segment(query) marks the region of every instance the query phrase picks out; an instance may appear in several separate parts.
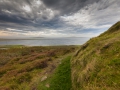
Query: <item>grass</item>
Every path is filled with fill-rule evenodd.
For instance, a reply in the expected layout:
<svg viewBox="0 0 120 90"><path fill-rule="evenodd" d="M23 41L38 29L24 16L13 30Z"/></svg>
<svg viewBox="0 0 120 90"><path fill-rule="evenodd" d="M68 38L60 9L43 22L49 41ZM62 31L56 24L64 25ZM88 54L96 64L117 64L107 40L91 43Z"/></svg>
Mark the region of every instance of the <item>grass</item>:
<svg viewBox="0 0 120 90"><path fill-rule="evenodd" d="M43 81L38 83L37 88L37 90L70 90L71 88L71 72L70 63L71 55L67 56L65 56L62 60L61 62L52 74L48 76L46 80Z"/></svg>
<svg viewBox="0 0 120 90"><path fill-rule="evenodd" d="M48 90L70 90L71 88L71 73L70 62L71 56L66 57L63 61L62 59L62 63L59 65L54 74L52 77L50 84L50 89Z"/></svg>
<svg viewBox="0 0 120 90"><path fill-rule="evenodd" d="M51 74L59 64L62 58L68 54L69 54L75 51L77 47L75 46L43 46L45 47L38 46L34 47L18 46L3 46L9 48L7 49L0 49L0 90L33 90L37 88L39 82L44 83L40 81L46 72L49 75L47 76L48 78ZM40 86L43 87L45 86ZM3 47L2 45L1 47Z"/></svg>
<svg viewBox="0 0 120 90"><path fill-rule="evenodd" d="M0 48L7 48L5 49L12 48L22 48L26 46L22 45L1 45Z"/></svg>
<svg viewBox="0 0 120 90"><path fill-rule="evenodd" d="M99 36L91 39L83 45L80 48L77 53L76 53L71 61L72 71L72 89L75 90L120 90L120 67L120 45L120 24L119 22L117 23L107 31Z"/></svg>

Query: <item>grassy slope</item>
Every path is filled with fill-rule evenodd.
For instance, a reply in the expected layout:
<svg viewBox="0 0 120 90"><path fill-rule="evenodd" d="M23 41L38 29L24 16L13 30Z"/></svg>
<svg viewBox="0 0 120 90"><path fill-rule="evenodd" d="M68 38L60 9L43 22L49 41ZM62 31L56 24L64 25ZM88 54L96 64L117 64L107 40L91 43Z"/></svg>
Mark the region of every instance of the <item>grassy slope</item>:
<svg viewBox="0 0 120 90"><path fill-rule="evenodd" d="M40 82L41 83L42 83L41 80L43 76L47 73L48 75L52 73L56 67L57 67L61 60L60 59L64 56L65 56L70 53L75 51L76 46L63 46L45 47L32 47L18 46L10 47L12 46L7 46L3 47L2 45L2 48L11 48L9 49L0 49L0 90L35 90ZM41 90L40 88L39 90Z"/></svg>
<svg viewBox="0 0 120 90"><path fill-rule="evenodd" d="M107 31L99 36L91 39L82 46L80 48L76 54L74 56L71 62L72 70L72 84L73 90L120 90L120 22L119 22L114 25Z"/></svg>

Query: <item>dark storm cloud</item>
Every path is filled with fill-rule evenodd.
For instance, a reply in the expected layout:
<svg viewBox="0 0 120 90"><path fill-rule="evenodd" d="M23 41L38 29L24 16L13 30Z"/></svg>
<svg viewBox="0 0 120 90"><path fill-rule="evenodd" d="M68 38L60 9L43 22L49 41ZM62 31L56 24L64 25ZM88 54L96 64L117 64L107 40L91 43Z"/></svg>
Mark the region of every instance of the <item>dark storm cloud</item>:
<svg viewBox="0 0 120 90"><path fill-rule="evenodd" d="M46 6L56 10L59 10L62 14L66 14L73 13L79 10L85 6L86 6L93 3L100 1L101 0L42 0Z"/></svg>
<svg viewBox="0 0 120 90"><path fill-rule="evenodd" d="M41 5L37 7L35 7L35 0L11 0L13 1L7 0L1 0L0 3L0 21L10 22L22 24L29 23L37 22L41 23L42 21L45 22L43 21L48 21L51 16L49 16L49 12L47 12L47 8L58 10L60 12L59 15L56 15L54 11L53 14L55 15L50 19L54 19L55 17L56 16L60 16L60 14L67 14L75 12L75 11L80 9L84 6L91 3L98 1L100 0L91 0L93 1L89 0L43 0L43 1L45 5L46 6L42 5ZM27 4L28 8L29 10L30 8L31 12L26 12L28 11L23 10L23 6L24 8ZM40 13L40 12L44 14L40 16L37 14Z"/></svg>
<svg viewBox="0 0 120 90"><path fill-rule="evenodd" d="M0 0L0 31L2 30L12 32L22 33L33 32L40 32L49 34L53 33L69 34L88 33L93 32L91 33L96 33L102 31L107 28L114 23L119 20L120 20L119 16L120 14L119 9L120 11L120 0ZM114 14L113 12L114 10Z"/></svg>
<svg viewBox="0 0 120 90"><path fill-rule="evenodd" d="M12 22L17 23L26 23L30 22L28 23L33 23L33 21L37 21L37 19L39 19L44 21L48 19L48 16L47 16L49 12L46 11L47 8L43 5L36 7L35 2L35 0L11 0L13 1L7 0L1 0L0 3L0 21ZM39 17L38 13L41 12L44 14L40 16Z"/></svg>

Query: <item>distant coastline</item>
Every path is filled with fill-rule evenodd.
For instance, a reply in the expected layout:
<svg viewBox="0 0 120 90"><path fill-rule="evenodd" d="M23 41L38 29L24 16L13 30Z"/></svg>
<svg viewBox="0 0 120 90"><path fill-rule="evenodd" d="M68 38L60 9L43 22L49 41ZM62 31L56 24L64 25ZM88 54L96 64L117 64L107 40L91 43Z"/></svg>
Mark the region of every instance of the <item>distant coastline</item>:
<svg viewBox="0 0 120 90"><path fill-rule="evenodd" d="M83 44L91 38L83 37L68 37L54 38L42 38L44 37L40 38L36 37L38 38L14 38L16 39L11 38L7 39L8 38L1 38L0 41L0 45L18 45L33 46L55 46L58 45L56 46L61 45L82 45Z"/></svg>

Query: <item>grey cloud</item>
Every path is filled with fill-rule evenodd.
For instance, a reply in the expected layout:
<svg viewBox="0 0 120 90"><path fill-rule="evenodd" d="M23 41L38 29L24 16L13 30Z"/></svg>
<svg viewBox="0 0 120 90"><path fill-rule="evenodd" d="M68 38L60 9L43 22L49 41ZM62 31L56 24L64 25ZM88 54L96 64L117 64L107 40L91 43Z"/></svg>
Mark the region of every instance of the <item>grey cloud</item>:
<svg viewBox="0 0 120 90"><path fill-rule="evenodd" d="M89 20L96 22L96 25L100 26L110 24L112 25L113 24L120 20L119 16L120 14L119 9L120 11L120 5L119 7L120 1L118 0L101 0L101 2L97 4L97 6L95 12L92 13L95 15L92 16L91 14L91 19ZM94 8L95 7L91 8L92 9L88 12L92 12Z"/></svg>
<svg viewBox="0 0 120 90"><path fill-rule="evenodd" d="M0 21L4 21L8 22L11 21L9 22L20 23L29 23L27 22L33 23L31 22L39 20L43 21L47 21L50 17L50 11L47 10L50 10L43 5L44 4L36 6L35 4L35 0L11 0L13 1L3 0L5 1L1 1L0 4ZM23 9L26 5L32 10L29 12L28 12ZM41 13L43 14L39 15L37 14ZM54 12L53 13L54 15Z"/></svg>
<svg viewBox="0 0 120 90"><path fill-rule="evenodd" d="M99 0L42 0L46 6L56 10L58 10L62 13L60 14L68 14L73 13L79 10L85 6L86 6L93 3L101 1Z"/></svg>
<svg viewBox="0 0 120 90"><path fill-rule="evenodd" d="M10 31L13 32L26 33L30 31L43 31L43 33L46 29L48 33L50 31L48 30L53 30L59 33L72 34L85 33L94 32L92 33L100 32L101 27L103 30L105 26L105 30L106 29L105 25L111 25L119 20L120 20L119 16L120 14L119 9L120 11L120 0L0 0L0 30L4 30L9 31L5 28L12 28L16 30L17 31ZM36 1L40 1L37 5ZM61 20L61 17L65 17L63 18ZM69 16L71 16L70 18L69 20ZM28 12L27 10L28 8Z"/></svg>
<svg viewBox="0 0 120 90"><path fill-rule="evenodd" d="M0 5L0 21L3 22L1 21L5 22L9 22L21 24L24 25L22 24L32 25L39 24L37 23L41 24L53 21L55 21L56 17L58 20L58 16L62 16L61 15L75 12L80 9L84 6L91 3L98 1L100 0L91 0L93 1L89 0L42 0L44 4L43 4L36 6L35 1L38 1L36 0L11 0L13 1L5 0L1 0ZM29 8L30 6L31 12L27 12L22 8L26 6L26 4ZM53 16L50 15L50 12L52 11ZM56 12L57 11L60 12L60 15L58 12L56 15ZM54 10L55 10L56 10L55 12ZM56 21L58 21L57 19Z"/></svg>
<svg viewBox="0 0 120 90"><path fill-rule="evenodd" d="M66 24L69 24L74 27L73 29L78 26L80 26L79 28L79 32L81 30L87 29L85 28L89 29L87 28L92 29L103 29L107 30L107 28L111 27L109 26L115 23L120 20L119 16L120 14L119 10L120 8L119 4L120 2L120 1L116 0L102 0L97 3L96 2L92 4L90 4L87 6L87 10L85 5L85 7L84 7L74 14L69 16L65 16L62 18L65 23L66 21ZM84 20L81 20L82 19Z"/></svg>

